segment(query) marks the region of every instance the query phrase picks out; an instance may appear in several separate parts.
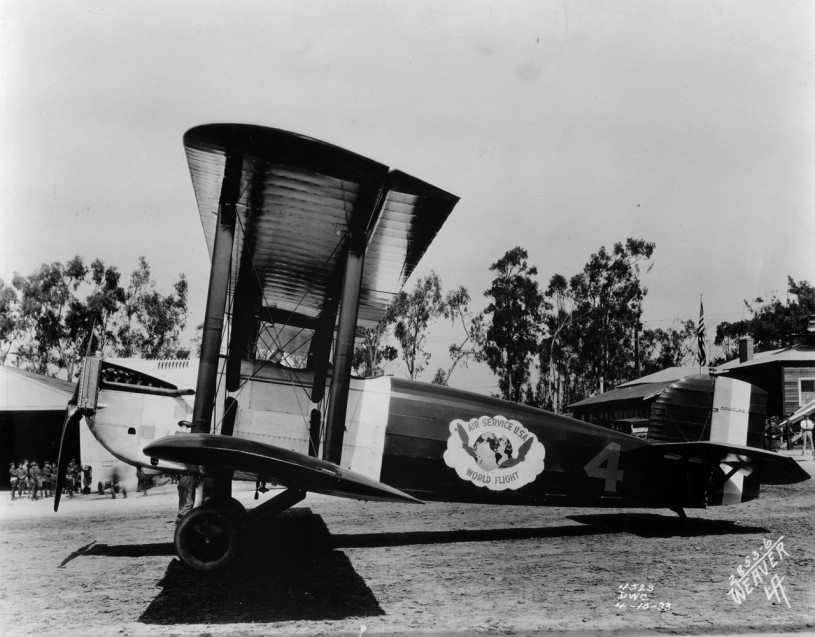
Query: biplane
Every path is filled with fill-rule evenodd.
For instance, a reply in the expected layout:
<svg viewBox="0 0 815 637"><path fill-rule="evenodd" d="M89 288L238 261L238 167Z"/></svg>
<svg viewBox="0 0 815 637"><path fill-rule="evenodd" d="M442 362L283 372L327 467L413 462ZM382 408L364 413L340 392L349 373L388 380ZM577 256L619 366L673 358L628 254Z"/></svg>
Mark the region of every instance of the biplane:
<svg viewBox="0 0 815 637"><path fill-rule="evenodd" d="M224 567L235 554L243 526L297 504L310 492L350 498L417 503L426 500L518 505L669 508L684 515L684 508L745 501L758 497L760 483L787 484L809 477L793 460L746 446L746 426L730 420L739 409L718 409L725 418L701 441L655 443L568 417L466 391L393 377L356 378L351 371L358 330L376 326L457 203L458 198L428 183L338 147L294 133L251 125L215 124L192 128L183 138L211 267L196 387L184 387L100 357L87 356L64 422L63 441L84 417L95 437L115 456L146 471L189 472L205 477L207 498L178 522L173 540L180 560L195 570L208 571ZM235 479L283 487L248 513L231 493ZM61 453L58 477L64 481L65 457Z"/></svg>

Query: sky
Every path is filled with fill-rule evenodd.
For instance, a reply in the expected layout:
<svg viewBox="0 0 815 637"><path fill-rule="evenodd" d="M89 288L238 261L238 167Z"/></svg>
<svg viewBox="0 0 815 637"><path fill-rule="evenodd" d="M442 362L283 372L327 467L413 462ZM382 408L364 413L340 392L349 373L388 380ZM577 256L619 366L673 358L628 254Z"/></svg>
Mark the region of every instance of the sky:
<svg viewBox="0 0 815 637"><path fill-rule="evenodd" d="M708 326L744 317L744 299L786 295L786 278L815 280L815 3L716 0L430 2L377 0L196 2L8 0L0 4L0 121L3 143L0 158L0 278L9 283L15 271L28 276L40 265L81 255L88 261L99 258L128 276L143 255L166 293L182 271L190 281L191 324L202 321L209 264L182 144L182 133L196 125L217 122L253 123L298 132L351 150L452 192L462 198L414 275L438 272L446 289L464 284L481 310L491 279L489 266L517 245L526 249L543 288L554 273L572 276L601 248L633 236L656 243L652 269L641 277L646 287L644 327L672 327L677 319L697 319L701 294ZM440 326L429 334L434 356L426 376L447 363L444 348L458 333ZM456 372L450 384L482 391L493 383L474 369Z"/></svg>

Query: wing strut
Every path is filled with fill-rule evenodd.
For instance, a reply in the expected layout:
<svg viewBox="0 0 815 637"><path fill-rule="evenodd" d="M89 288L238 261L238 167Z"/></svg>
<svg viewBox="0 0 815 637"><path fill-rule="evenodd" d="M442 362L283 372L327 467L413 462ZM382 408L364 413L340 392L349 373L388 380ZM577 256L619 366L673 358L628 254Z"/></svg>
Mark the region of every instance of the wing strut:
<svg viewBox="0 0 815 637"><path fill-rule="evenodd" d="M314 378L312 386L311 402L318 403L324 398L326 381L330 364L329 358L333 338L342 286L342 276L338 269L324 302L323 309L319 317L318 324L309 352L309 364L314 370Z"/></svg>
<svg viewBox="0 0 815 637"><path fill-rule="evenodd" d="M255 358L249 354L249 348L257 340L257 320L254 309L260 305L259 290L259 284L252 271L251 265L251 252L245 244L242 252L241 263L233 296L231 334L228 346L228 354L225 377L225 387L228 392L238 391L241 381L240 376L242 360Z"/></svg>
<svg viewBox="0 0 815 637"><path fill-rule="evenodd" d="M193 412L191 431L195 433L206 433L210 432L213 406L216 393L219 355L231 265L236 218L235 204L240 196L242 156L227 153L221 192L212 256L205 318L203 330L200 361Z"/></svg>
<svg viewBox="0 0 815 637"><path fill-rule="evenodd" d="M344 273L336 341L335 346L327 418L326 434L323 454L324 460L340 465L353 355L365 253L365 233L350 231Z"/></svg>

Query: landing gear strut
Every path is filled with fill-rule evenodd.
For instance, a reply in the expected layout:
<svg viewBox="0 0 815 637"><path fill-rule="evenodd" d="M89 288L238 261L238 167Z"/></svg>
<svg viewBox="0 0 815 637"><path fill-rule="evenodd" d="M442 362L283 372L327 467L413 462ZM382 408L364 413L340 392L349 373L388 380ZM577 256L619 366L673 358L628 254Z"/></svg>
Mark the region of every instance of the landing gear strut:
<svg viewBox="0 0 815 637"><path fill-rule="evenodd" d="M278 514L304 499L306 492L292 489L287 489L270 500L248 512L239 501L234 498L224 501L216 498L208 500L182 517L176 529L174 540L176 552L180 560L191 569L202 572L211 572L226 567L235 556L238 546L238 537L241 529L269 515Z"/></svg>

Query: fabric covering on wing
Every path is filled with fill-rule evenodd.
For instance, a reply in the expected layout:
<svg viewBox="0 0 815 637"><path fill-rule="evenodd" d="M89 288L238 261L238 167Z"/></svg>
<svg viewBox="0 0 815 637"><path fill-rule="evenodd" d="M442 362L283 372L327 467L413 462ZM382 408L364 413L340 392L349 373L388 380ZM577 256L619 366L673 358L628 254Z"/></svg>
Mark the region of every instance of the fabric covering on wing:
<svg viewBox="0 0 815 637"><path fill-rule="evenodd" d="M316 319L326 309L344 264L345 240L353 234L365 234L367 247L360 293L358 326L371 329L378 323L457 203L459 198L430 184L349 151L309 137L282 130L243 124L208 124L191 129L184 135L184 144L208 249L212 255L227 157L235 157L240 169L240 193L235 204L237 219L233 265L235 280L244 250L248 250L249 279L259 286L259 295L252 299L261 318L281 323L306 322Z"/></svg>
<svg viewBox="0 0 815 637"><path fill-rule="evenodd" d="M271 481L290 488L323 494L356 499L421 503L421 501L397 489L329 462L278 447L246 439L214 434L186 434L161 438L147 445L144 451L148 456L189 466L205 475L226 468L234 470L238 478Z"/></svg>

